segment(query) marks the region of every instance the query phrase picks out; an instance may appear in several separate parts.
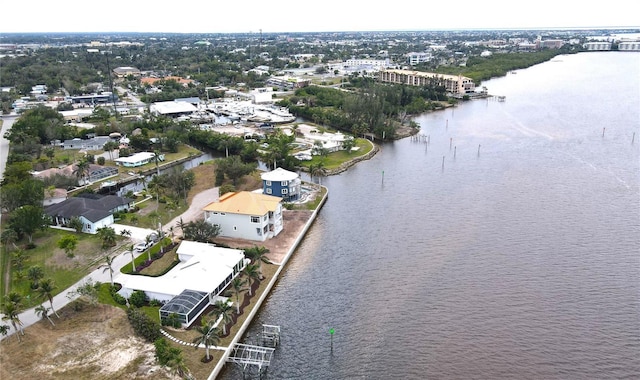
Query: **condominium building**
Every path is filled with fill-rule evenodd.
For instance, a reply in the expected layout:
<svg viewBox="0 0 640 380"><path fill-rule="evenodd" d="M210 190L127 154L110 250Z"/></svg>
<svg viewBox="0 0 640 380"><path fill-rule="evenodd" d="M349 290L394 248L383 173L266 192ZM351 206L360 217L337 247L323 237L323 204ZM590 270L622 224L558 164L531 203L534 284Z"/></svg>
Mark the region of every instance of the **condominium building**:
<svg viewBox="0 0 640 380"><path fill-rule="evenodd" d="M414 86L424 86L436 84L440 86L444 86L448 93L461 95L475 92L475 85L471 78L458 75L450 75L435 73L406 70L384 70L379 73L379 80L384 83L404 84Z"/></svg>

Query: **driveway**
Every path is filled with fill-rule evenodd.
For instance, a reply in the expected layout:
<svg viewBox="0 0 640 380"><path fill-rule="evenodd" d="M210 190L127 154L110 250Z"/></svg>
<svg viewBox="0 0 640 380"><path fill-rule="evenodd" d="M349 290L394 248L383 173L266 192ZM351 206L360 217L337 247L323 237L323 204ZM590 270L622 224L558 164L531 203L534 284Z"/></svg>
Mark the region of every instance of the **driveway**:
<svg viewBox="0 0 640 380"><path fill-rule="evenodd" d="M136 243L145 241L147 236L152 233L156 232L155 230L148 228L143 228L127 225L118 224L114 223L108 227L113 227L117 234L120 235L121 231L125 229L131 231L131 239Z"/></svg>

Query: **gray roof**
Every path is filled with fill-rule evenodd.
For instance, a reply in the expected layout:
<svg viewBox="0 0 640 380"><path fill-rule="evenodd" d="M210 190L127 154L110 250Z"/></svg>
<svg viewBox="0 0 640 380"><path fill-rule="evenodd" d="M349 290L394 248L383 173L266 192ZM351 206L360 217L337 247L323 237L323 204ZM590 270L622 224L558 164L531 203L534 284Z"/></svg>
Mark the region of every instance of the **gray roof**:
<svg viewBox="0 0 640 380"><path fill-rule="evenodd" d="M58 217L69 218L82 216L92 222L96 222L105 218L112 214L113 210L118 207L129 204L132 200L128 198L124 198L111 195L101 197L97 199L86 194L80 196L69 198L62 202L49 206L45 209L45 213L52 217Z"/></svg>

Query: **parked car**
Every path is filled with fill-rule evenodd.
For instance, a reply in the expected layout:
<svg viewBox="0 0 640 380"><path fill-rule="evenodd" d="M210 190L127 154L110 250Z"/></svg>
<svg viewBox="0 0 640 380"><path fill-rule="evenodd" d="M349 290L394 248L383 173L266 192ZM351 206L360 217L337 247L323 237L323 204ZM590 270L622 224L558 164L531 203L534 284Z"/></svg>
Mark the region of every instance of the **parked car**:
<svg viewBox="0 0 640 380"><path fill-rule="evenodd" d="M152 245L153 243L149 242L148 246L146 242L141 242L143 243L139 243L133 247L136 252L142 252L144 251Z"/></svg>

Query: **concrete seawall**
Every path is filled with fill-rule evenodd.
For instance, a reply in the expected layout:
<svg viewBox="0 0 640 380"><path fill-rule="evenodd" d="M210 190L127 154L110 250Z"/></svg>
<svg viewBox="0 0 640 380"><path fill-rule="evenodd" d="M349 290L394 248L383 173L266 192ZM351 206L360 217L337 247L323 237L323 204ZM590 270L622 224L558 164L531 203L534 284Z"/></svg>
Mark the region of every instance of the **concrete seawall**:
<svg viewBox="0 0 640 380"><path fill-rule="evenodd" d="M321 201L288 251L281 264L261 295L247 317L218 363L209 376L207 380L214 380L221 372L234 347L241 339L249 327L253 319L260 309L262 305L279 279L280 275L300 243L315 220L319 212L326 202L329 193L328 189Z"/></svg>

